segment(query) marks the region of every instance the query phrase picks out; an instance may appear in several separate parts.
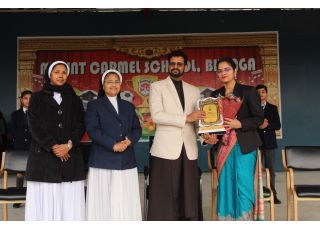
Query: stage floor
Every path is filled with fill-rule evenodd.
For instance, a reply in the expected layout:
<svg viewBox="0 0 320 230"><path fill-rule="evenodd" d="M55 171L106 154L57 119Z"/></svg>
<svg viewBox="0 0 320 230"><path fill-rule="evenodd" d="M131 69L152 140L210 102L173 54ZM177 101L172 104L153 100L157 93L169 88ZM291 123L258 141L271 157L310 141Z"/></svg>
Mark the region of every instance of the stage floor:
<svg viewBox="0 0 320 230"><path fill-rule="evenodd" d="M279 205L275 205L275 220L280 221L284 221L287 219L286 208L286 193L285 189L286 181L284 172L276 172L276 188L278 193L278 197L283 203ZM211 220L211 173L202 173L202 197L204 220L208 221ZM299 220L307 221L320 220L320 202L304 201L302 202L298 202L299 212ZM317 175L313 172L296 172L296 183L304 184L319 183L319 174ZM14 221L24 221L24 204L20 209L12 208L12 205L9 205L9 220ZM142 173L139 174L140 192L142 211L142 215L143 213L144 177ZM269 203L265 203L265 219L269 221ZM9 181L9 185L11 186L15 184L15 177L11 174ZM0 220L3 220L3 207L4 206L0 205ZM2 180L0 180L0 184L2 188ZM293 219L293 211L291 215ZM291 204L292 206L292 199Z"/></svg>

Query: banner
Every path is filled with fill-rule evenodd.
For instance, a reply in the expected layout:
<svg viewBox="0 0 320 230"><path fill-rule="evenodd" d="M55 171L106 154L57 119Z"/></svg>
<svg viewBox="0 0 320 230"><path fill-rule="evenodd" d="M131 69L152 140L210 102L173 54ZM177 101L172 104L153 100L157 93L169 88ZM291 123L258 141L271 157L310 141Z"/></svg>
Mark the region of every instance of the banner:
<svg viewBox="0 0 320 230"><path fill-rule="evenodd" d="M143 130L143 136L142 140L154 134L155 126L150 117L150 113L148 103L149 92L151 83L168 77L168 62L165 56L152 59L147 59L114 50L60 51L52 51L40 50L36 52L36 59L33 70L32 85L32 89L34 92L42 89L44 78L43 79L44 72L49 62L60 60L66 61L70 68L70 75L67 80L73 87L76 93L82 99L85 110L88 102L97 98L100 79L104 71L110 69L116 69L123 74L123 82L121 86L121 98L131 102L136 106L136 110ZM184 81L199 87L202 97L208 97L213 90L222 86L216 73L216 65L217 61L220 57L227 56L232 57L236 63L238 68L237 81L243 84L255 86L255 85L264 83L263 68L262 60L259 46L252 46L250 47L233 47L205 48L200 47L182 49L188 56L188 63L187 70L183 78Z"/></svg>

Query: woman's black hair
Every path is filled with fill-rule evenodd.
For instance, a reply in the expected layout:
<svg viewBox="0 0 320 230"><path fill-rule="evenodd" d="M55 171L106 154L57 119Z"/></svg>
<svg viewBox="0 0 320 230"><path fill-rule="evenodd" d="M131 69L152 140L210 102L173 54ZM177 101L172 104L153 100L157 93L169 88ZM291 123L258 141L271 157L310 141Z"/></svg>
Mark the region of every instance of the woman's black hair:
<svg viewBox="0 0 320 230"><path fill-rule="evenodd" d="M233 60L232 58L228 57L222 57L220 58L219 58L216 65L217 69L218 69L219 64L222 62L227 62L233 69L234 71L236 68L236 64Z"/></svg>

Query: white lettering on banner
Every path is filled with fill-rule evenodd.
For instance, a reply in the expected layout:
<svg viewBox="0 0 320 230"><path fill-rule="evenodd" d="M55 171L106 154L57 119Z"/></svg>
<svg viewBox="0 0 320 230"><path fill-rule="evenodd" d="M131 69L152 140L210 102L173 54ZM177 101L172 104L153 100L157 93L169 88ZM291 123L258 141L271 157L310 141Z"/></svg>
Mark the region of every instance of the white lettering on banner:
<svg viewBox="0 0 320 230"><path fill-rule="evenodd" d="M139 67L140 62L138 61L133 61L129 62L129 73L138 73L142 72L140 70L140 65Z"/></svg>
<svg viewBox="0 0 320 230"><path fill-rule="evenodd" d="M110 62L109 63L109 69L117 69L117 63L112 61Z"/></svg>
<svg viewBox="0 0 320 230"><path fill-rule="evenodd" d="M255 71L256 69L256 62L254 58L248 58L246 61L246 58L237 59L233 58L234 63L235 61L236 67L237 69L241 71ZM218 59L205 59L205 66L206 72L216 72L217 70L217 63Z"/></svg>
<svg viewBox="0 0 320 230"><path fill-rule="evenodd" d="M249 58L248 61L248 70L252 70L252 71L256 70L256 62L254 58Z"/></svg>
<svg viewBox="0 0 320 230"><path fill-rule="evenodd" d="M191 72L189 71L194 72L201 72L201 69L196 66L196 64L195 60L192 60L187 62L187 66L185 72Z"/></svg>
<svg viewBox="0 0 320 230"><path fill-rule="evenodd" d="M150 63L150 71L153 73L158 73L160 70L160 65L159 61L155 61L157 60L153 61Z"/></svg>
<svg viewBox="0 0 320 230"><path fill-rule="evenodd" d="M48 63L41 63L40 66L40 74L43 75L45 74L45 71L48 65Z"/></svg>
<svg viewBox="0 0 320 230"><path fill-rule="evenodd" d="M99 73L101 74L105 72L107 69L108 71L108 62L102 62L100 65L100 69Z"/></svg>
<svg viewBox="0 0 320 230"><path fill-rule="evenodd" d="M205 62L205 70L206 72L210 72L214 71L215 66L216 65L212 63L217 61L215 60L217 59L212 60L210 59L206 59Z"/></svg>
<svg viewBox="0 0 320 230"><path fill-rule="evenodd" d="M239 60L238 65L238 69L242 71L246 70L247 68L247 64L245 63L245 59L243 58ZM236 63L236 60L235 61Z"/></svg>
<svg viewBox="0 0 320 230"><path fill-rule="evenodd" d="M154 73L164 72L168 72L168 61L162 61L154 60L150 62L146 60L145 64L144 73ZM192 60L187 62L187 66L185 72L201 72L201 70L196 64L196 60Z"/></svg>
<svg viewBox="0 0 320 230"><path fill-rule="evenodd" d="M150 62L148 61L145 62L144 71L144 73L155 73L164 72L168 72L168 61L162 61L154 60Z"/></svg>
<svg viewBox="0 0 320 230"><path fill-rule="evenodd" d="M111 61L109 62L103 62L100 64L97 62L92 62L90 65L90 73L93 74L103 74L106 70L111 69L115 69L119 71L119 72L123 74L132 73L141 73L140 66L140 62L138 61L129 61L131 62L124 61L114 62L116 61Z"/></svg>
<svg viewBox="0 0 320 230"><path fill-rule="evenodd" d="M86 62L66 62L67 64L70 68L70 74L84 75L83 74L85 73ZM47 67L49 63L48 62L44 62L40 64L40 74L43 75L44 75Z"/></svg>
<svg viewBox="0 0 320 230"><path fill-rule="evenodd" d="M121 73L128 73L128 62L124 61L120 61L119 63L118 61L118 71Z"/></svg>
<svg viewBox="0 0 320 230"><path fill-rule="evenodd" d="M74 74L78 74L76 75L80 74L83 75L84 73L85 68L86 64L86 62L73 62L69 63L66 63L69 65L70 69L70 73Z"/></svg>
<svg viewBox="0 0 320 230"><path fill-rule="evenodd" d="M92 62L90 66L90 73L93 74L98 74L100 70L99 63L97 62Z"/></svg>
<svg viewBox="0 0 320 230"><path fill-rule="evenodd" d="M255 64L255 60L254 58L250 58L247 60L244 58L242 58L238 61L237 59L233 59L236 64L238 70L239 69L241 71L252 71L256 70Z"/></svg>
<svg viewBox="0 0 320 230"><path fill-rule="evenodd" d="M134 61L112 61L96 62L91 62L89 68L90 74L97 75L103 74L106 70L110 69L114 69L118 70L121 74L134 74L143 72L144 74L150 73L154 74L163 73L167 73L169 68L169 64L167 60L158 61L160 60L145 61L142 72L140 67L140 63L139 59ZM233 59L236 64L236 66L239 71L256 71L256 62L255 58L247 58ZM87 64L86 62L67 62L70 68L70 74L80 75L84 75ZM205 72L217 72L217 63L218 59L205 59L204 62L205 68ZM197 66L197 60L191 59L187 64L185 72L201 72L201 68ZM40 64L40 74L43 76L48 65L47 61Z"/></svg>
<svg viewBox="0 0 320 230"><path fill-rule="evenodd" d="M86 62L79 62L80 72L80 74L84 74L85 72Z"/></svg>

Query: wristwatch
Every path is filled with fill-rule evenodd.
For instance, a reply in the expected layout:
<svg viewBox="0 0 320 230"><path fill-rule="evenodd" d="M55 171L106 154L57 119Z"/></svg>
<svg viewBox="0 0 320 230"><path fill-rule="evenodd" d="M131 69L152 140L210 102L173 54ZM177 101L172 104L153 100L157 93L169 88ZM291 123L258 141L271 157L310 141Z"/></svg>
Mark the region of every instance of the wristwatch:
<svg viewBox="0 0 320 230"><path fill-rule="evenodd" d="M72 141L70 140L68 140L67 144L69 151L72 147Z"/></svg>

